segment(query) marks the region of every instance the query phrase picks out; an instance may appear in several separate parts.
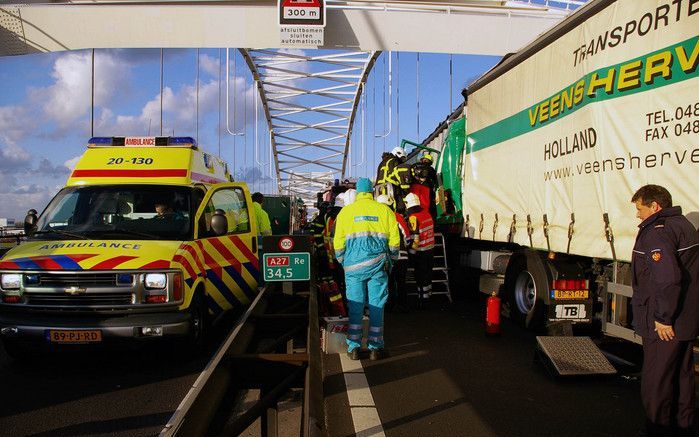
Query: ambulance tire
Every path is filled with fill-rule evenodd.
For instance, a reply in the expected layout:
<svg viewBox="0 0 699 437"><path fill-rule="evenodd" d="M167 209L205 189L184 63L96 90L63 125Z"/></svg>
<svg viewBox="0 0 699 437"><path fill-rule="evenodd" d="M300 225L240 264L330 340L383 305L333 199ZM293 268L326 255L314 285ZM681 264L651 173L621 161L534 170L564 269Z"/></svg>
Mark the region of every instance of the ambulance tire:
<svg viewBox="0 0 699 437"><path fill-rule="evenodd" d="M201 290L197 290L194 295L188 309L191 319L190 332L187 341L189 347L194 350L198 350L202 349L206 341L209 329L209 324L208 309L206 305L203 293Z"/></svg>
<svg viewBox="0 0 699 437"><path fill-rule="evenodd" d="M541 331L545 326L545 320L548 309L546 295L548 291L548 277L544 263L535 251L525 251L513 256L507 268L504 282L505 301L509 308L509 317L521 326L533 331Z"/></svg>

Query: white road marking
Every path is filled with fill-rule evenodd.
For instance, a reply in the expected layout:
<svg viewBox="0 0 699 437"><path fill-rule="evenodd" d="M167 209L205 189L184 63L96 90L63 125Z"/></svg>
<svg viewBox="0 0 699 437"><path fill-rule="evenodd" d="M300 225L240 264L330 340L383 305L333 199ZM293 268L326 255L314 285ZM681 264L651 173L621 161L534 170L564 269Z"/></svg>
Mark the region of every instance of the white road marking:
<svg viewBox="0 0 699 437"><path fill-rule="evenodd" d="M348 358L345 353L340 353L340 358L347 390L352 419L356 435L359 437L385 437L385 435L377 409L360 360L353 361Z"/></svg>
<svg viewBox="0 0 699 437"><path fill-rule="evenodd" d="M386 437L376 408L372 407L353 407L351 410L352 418L355 428L356 437L379 437L381 436Z"/></svg>

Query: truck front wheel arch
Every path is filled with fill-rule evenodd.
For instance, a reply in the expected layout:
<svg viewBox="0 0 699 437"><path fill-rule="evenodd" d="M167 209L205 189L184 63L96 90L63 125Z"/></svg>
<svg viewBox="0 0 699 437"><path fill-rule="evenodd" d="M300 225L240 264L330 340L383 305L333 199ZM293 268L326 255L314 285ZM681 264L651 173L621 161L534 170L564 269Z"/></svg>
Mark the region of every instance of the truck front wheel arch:
<svg viewBox="0 0 699 437"><path fill-rule="evenodd" d="M527 250L516 254L511 258L506 271L504 287L505 301L509 306L510 318L521 325L532 330L541 330L545 325L549 300L548 296L550 279L549 269L536 251Z"/></svg>

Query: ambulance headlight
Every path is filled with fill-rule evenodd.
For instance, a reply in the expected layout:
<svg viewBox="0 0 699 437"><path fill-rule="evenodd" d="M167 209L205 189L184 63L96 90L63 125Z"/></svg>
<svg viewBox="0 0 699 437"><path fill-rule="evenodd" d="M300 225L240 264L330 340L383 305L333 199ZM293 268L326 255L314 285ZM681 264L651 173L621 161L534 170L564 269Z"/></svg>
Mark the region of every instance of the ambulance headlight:
<svg viewBox="0 0 699 437"><path fill-rule="evenodd" d="M149 273L145 275L144 280L145 287L148 289L164 289L167 284L167 278L166 274L162 273Z"/></svg>
<svg viewBox="0 0 699 437"><path fill-rule="evenodd" d="M13 274L4 274L0 275L0 286L5 290L18 290L20 287L22 276L21 274L17 274L11 273Z"/></svg>

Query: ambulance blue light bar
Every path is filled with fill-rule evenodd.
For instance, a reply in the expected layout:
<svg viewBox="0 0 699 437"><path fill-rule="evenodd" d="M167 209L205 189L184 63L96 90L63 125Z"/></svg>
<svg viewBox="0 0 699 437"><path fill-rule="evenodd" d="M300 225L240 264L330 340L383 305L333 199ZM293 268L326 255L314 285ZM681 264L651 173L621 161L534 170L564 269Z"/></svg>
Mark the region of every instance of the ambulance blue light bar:
<svg viewBox="0 0 699 437"><path fill-rule="evenodd" d="M196 140L191 137L166 137L92 137L88 142L88 147L136 147L163 146L188 147L193 149L197 149Z"/></svg>

